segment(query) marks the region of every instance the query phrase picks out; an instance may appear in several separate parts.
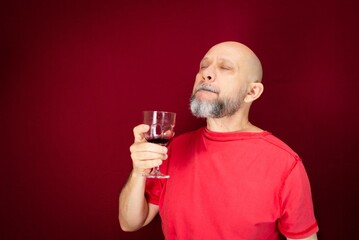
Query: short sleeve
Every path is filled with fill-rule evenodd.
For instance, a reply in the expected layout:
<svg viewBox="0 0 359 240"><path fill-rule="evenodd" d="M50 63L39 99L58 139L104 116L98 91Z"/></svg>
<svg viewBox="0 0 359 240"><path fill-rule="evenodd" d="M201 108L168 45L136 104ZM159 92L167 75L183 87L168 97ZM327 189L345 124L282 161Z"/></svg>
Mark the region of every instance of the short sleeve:
<svg viewBox="0 0 359 240"><path fill-rule="evenodd" d="M311 236L318 231L318 226L314 214L313 205L309 180L301 159L297 159L293 167L283 183L282 189L280 197L281 201L281 216L278 225L279 229L284 236L291 238L303 238Z"/></svg>
<svg viewBox="0 0 359 240"><path fill-rule="evenodd" d="M160 201L160 198L163 191L163 189L166 183L167 179L163 179L147 178L146 181L145 192L145 196L148 202L157 205L159 205ZM165 174L167 173L168 164L168 160L164 161L163 160L163 164L160 167L160 171Z"/></svg>
<svg viewBox="0 0 359 240"><path fill-rule="evenodd" d="M162 180L158 179L154 179L148 178L147 180L146 178L145 196L148 202L157 205L159 205L161 193L162 193L163 185Z"/></svg>

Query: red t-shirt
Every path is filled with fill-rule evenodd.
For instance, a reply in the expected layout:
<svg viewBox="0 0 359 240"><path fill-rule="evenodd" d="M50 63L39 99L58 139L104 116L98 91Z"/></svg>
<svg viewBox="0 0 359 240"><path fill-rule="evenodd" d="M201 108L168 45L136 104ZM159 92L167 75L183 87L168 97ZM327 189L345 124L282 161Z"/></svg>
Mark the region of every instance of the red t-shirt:
<svg viewBox="0 0 359 240"><path fill-rule="evenodd" d="M309 181L301 159L288 146L268 132L253 133L245 132L224 133L212 132L203 127L196 131L184 134L173 139L169 147L169 159L162 164L161 171L168 172L170 178L166 180L147 180L146 189L146 196L149 202L158 205L162 222L163 233L168 240L206 239L251 240L279 240L279 231L288 238L305 238L317 232L318 228L314 215Z"/></svg>

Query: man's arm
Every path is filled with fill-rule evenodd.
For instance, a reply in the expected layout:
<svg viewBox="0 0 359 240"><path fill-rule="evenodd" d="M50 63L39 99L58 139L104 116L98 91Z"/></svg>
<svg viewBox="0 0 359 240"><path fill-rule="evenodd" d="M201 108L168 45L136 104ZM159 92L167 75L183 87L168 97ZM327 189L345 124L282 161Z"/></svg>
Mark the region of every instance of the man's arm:
<svg viewBox="0 0 359 240"><path fill-rule="evenodd" d="M143 175L144 173L148 173L152 168L161 164L167 157L167 148L156 144L145 142L144 133L148 131L149 126L141 124L135 127L133 131L135 139L134 143L130 147L131 156L133 165L133 169L128 180L120 194L119 201L119 220L121 228L125 231L135 231L149 223L155 216L158 212L158 206L153 204L149 204L146 199L144 194L145 190L146 179Z"/></svg>
<svg viewBox="0 0 359 240"><path fill-rule="evenodd" d="M138 176L136 173L132 172L129 178L127 183L121 192L119 199L119 220L122 230L127 231L133 231L137 230L146 225L153 219L158 212L158 205L148 204L144 196L145 183L146 179L142 176Z"/></svg>
<svg viewBox="0 0 359 240"><path fill-rule="evenodd" d="M287 240L317 240L317 234L314 234L310 236L310 237L298 239L287 238Z"/></svg>

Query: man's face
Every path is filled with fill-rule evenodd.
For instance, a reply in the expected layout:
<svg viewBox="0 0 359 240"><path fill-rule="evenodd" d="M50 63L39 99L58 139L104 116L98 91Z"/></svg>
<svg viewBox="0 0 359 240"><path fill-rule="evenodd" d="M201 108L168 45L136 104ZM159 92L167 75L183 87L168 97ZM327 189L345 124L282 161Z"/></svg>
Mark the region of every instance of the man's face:
<svg viewBox="0 0 359 240"><path fill-rule="evenodd" d="M209 50L209 52L205 55L200 64L199 72L197 73L190 104L192 113L198 117L202 117L219 118L233 115L240 107L246 94L247 83L243 81L245 70L242 66L243 59L241 52L237 49L224 44L222 45L218 45Z"/></svg>

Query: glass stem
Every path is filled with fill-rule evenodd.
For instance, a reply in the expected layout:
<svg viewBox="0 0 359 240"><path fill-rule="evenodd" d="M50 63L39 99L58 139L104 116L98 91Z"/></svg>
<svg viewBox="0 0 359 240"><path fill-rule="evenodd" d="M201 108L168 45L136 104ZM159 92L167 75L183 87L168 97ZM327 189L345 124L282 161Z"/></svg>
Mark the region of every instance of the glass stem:
<svg viewBox="0 0 359 240"><path fill-rule="evenodd" d="M153 168L152 174L156 175L160 173L160 169L159 166L157 166Z"/></svg>

